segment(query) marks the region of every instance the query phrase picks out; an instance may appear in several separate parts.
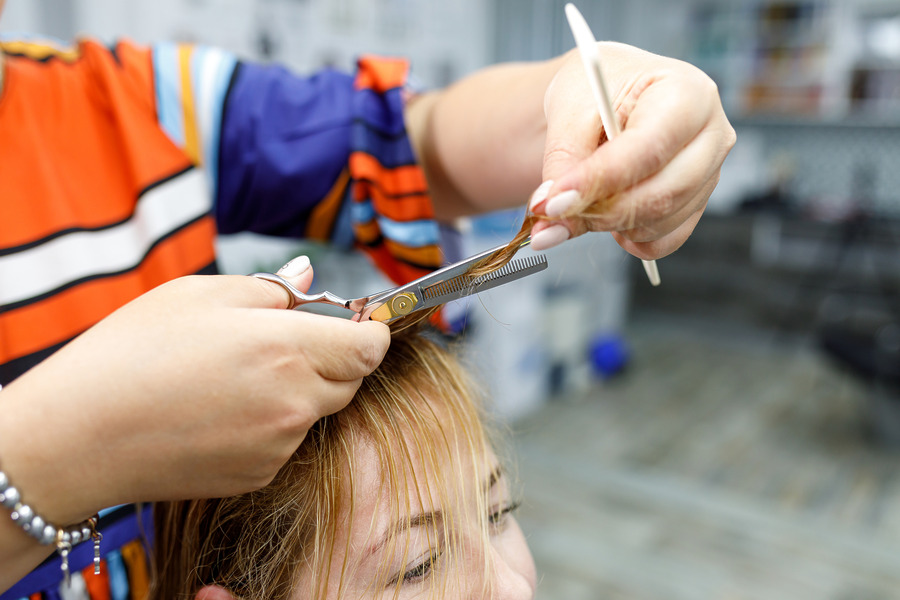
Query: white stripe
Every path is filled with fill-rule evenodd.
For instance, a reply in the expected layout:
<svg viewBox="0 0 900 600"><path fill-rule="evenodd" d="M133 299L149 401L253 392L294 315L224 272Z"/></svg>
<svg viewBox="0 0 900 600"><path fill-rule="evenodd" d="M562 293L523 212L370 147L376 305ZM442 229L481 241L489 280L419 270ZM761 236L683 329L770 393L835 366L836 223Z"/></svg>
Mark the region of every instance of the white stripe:
<svg viewBox="0 0 900 600"><path fill-rule="evenodd" d="M197 120L202 147L202 157L203 165L211 181L211 188L214 194L217 181L217 164L222 105L230 76L235 64L234 57L217 49L198 47L194 52L192 62Z"/></svg>
<svg viewBox="0 0 900 600"><path fill-rule="evenodd" d="M163 129L178 147L183 148L185 143L181 81L177 47L174 43L159 43L154 46L153 58L157 103L158 119Z"/></svg>
<svg viewBox="0 0 900 600"><path fill-rule="evenodd" d="M74 281L96 275L116 273L136 267L154 243L176 229L210 211L211 203L207 182L203 173L195 168L152 189L143 195L132 218L116 227L95 232L75 232L58 237L36 247L0 258L0 281L5 282L0 289L0 306L25 300L51 291Z"/></svg>

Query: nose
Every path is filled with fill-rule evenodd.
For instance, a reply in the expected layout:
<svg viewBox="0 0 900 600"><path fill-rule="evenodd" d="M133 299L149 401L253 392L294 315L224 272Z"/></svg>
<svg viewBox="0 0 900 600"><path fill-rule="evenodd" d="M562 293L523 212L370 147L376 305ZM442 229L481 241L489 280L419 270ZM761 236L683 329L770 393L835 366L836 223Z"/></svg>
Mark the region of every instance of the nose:
<svg viewBox="0 0 900 600"><path fill-rule="evenodd" d="M535 596L535 579L533 562L529 554L527 564L523 564L519 561L513 562L506 559L495 550L493 554L493 597L497 600L532 600Z"/></svg>

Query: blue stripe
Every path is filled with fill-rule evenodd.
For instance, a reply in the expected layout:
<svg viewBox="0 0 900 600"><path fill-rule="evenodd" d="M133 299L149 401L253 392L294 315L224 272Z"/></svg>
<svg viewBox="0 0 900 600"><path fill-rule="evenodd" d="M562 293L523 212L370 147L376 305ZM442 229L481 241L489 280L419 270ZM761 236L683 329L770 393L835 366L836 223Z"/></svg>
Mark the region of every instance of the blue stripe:
<svg viewBox="0 0 900 600"><path fill-rule="evenodd" d="M353 223L358 224L364 224L369 222L376 218L376 212L370 199L368 199L362 202L351 202L351 218Z"/></svg>
<svg viewBox="0 0 900 600"><path fill-rule="evenodd" d="M166 42L154 45L152 53L158 117L161 126L173 142L181 148L185 145L184 134L183 111L177 48L176 44Z"/></svg>
<svg viewBox="0 0 900 600"><path fill-rule="evenodd" d="M127 571L123 558L119 550L114 550L105 556L109 578L111 600L129 600L130 594Z"/></svg>
<svg viewBox="0 0 900 600"><path fill-rule="evenodd" d="M152 504L147 504L142 507L139 518L137 513L123 518L102 529L101 551L105 554L119 548L133 540L142 538L142 531L146 533L147 542L152 544L153 523L152 518ZM59 598L56 588L62 581L59 556L54 555L5 592L0 594L0 600L17 600L23 596L28 596L41 590L48 597ZM81 570L93 563L93 545L88 540L74 547L69 556L69 564L72 572Z"/></svg>
<svg viewBox="0 0 900 600"><path fill-rule="evenodd" d="M431 220L425 220L405 222L397 222L384 217L378 217L377 221L383 235L390 240L412 247L420 247L438 244L440 240L440 232L437 223Z"/></svg>

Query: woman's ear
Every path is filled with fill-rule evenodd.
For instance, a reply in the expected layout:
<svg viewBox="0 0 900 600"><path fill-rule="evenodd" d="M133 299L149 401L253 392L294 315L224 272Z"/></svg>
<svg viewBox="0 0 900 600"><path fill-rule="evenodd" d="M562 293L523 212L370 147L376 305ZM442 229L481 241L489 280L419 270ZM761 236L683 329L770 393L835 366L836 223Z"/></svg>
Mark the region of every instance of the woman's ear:
<svg viewBox="0 0 900 600"><path fill-rule="evenodd" d="M216 586L206 586L200 590L195 597L195 600L237 600L234 596L223 588Z"/></svg>

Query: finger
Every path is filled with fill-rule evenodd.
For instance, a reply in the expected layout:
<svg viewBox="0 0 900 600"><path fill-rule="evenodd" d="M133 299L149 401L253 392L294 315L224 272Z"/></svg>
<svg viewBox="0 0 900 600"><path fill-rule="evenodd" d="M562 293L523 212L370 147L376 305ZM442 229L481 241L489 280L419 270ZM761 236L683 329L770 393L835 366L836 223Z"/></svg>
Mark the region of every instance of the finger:
<svg viewBox="0 0 900 600"><path fill-rule="evenodd" d="M390 331L386 324L374 321L357 322L335 317L303 313L294 315L304 317L301 330L298 334L300 349L309 365L323 378L335 381L354 381L371 373L382 361L390 343Z"/></svg>
<svg viewBox="0 0 900 600"><path fill-rule="evenodd" d="M597 149L601 139L602 127L597 111L588 109L592 104L576 101L580 98L591 97L585 80L583 90L560 96L565 100L572 98L571 102L566 101L563 105L556 105L547 108L547 129L545 139L542 174L544 181L553 180L568 173ZM539 208L539 201L531 209Z"/></svg>
<svg viewBox="0 0 900 600"><path fill-rule="evenodd" d="M248 307L271 308L286 309L292 304L292 299L288 291L276 283L258 278L242 278L253 280L252 288L248 282L247 294L235 299L234 305ZM307 256L298 256L281 267L276 273L300 291L307 292L312 283L314 273Z"/></svg>
<svg viewBox="0 0 900 600"><path fill-rule="evenodd" d="M710 135L702 135L689 145L658 173L610 199L602 212L592 212L590 229L597 230L635 231L635 237L644 237L648 241L671 232L689 214L693 212L708 199L718 181L719 167L724 156L719 153L718 142Z"/></svg>
<svg viewBox="0 0 900 600"><path fill-rule="evenodd" d="M686 220L670 234L650 242L634 242L628 239L618 232L612 232L613 236L622 248L634 256L646 260L653 260L662 258L672 253L682 246L694 230L702 215L702 211L697 211Z"/></svg>
<svg viewBox="0 0 900 600"><path fill-rule="evenodd" d="M305 255L301 255L291 260L278 270L277 274L284 278L299 290L304 292L308 291L313 279L313 272L309 258Z"/></svg>
<svg viewBox="0 0 900 600"><path fill-rule="evenodd" d="M715 94L687 93L699 89L679 83L670 85L667 79L654 79L633 91L637 96L626 101L634 106L627 118L622 131L615 139L600 146L596 151L573 167L568 173L557 175L555 190L577 189L586 198L606 198L623 191L658 172L683 148L701 132L712 115L709 98ZM714 92L714 84L703 77L695 83L701 90L708 86Z"/></svg>
<svg viewBox="0 0 900 600"><path fill-rule="evenodd" d="M681 203L679 208L671 214L653 222L649 225L620 230L619 233L625 238L637 243L652 242L670 234L680 227L682 223L692 216L696 212L702 212L705 208L709 199L719 180L719 173L715 173L699 188L690 192L694 195L688 201Z"/></svg>
<svg viewBox="0 0 900 600"><path fill-rule="evenodd" d="M312 419L304 428L304 432L312 423L321 418L339 411L346 407L353 399L363 380L361 377L357 379L344 381L320 379L313 385L304 388L304 397L313 399L312 403L307 406L312 409Z"/></svg>

